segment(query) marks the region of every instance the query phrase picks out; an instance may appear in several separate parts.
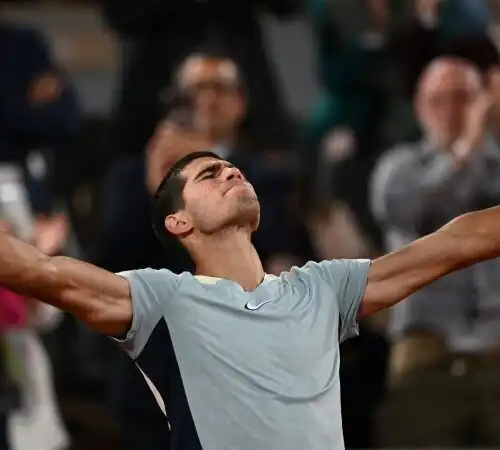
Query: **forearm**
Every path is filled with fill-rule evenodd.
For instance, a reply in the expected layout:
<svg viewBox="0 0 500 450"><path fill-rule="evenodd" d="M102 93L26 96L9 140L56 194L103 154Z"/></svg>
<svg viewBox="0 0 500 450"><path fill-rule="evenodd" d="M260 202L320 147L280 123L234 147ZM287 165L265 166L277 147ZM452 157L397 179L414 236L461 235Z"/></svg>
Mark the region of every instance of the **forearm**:
<svg viewBox="0 0 500 450"><path fill-rule="evenodd" d="M457 218L450 222L438 231L454 240L457 247L456 265L459 267L465 267L477 262L493 258L500 257L500 206L496 206L484 210L465 214Z"/></svg>
<svg viewBox="0 0 500 450"><path fill-rule="evenodd" d="M30 297L40 297L42 284L45 291L51 290L57 282L57 274L51 258L39 251L33 246L25 243L18 239L13 237L6 233L0 232L0 285L18 293Z"/></svg>
<svg viewBox="0 0 500 450"><path fill-rule="evenodd" d="M65 257L49 257L32 246L4 233L0 233L0 285L26 297L34 298L73 314L97 331L107 334L119 334L127 330L132 320L130 289L128 281L121 277L84 262Z"/></svg>
<svg viewBox="0 0 500 450"><path fill-rule="evenodd" d="M499 206L477 212L467 213L455 219L437 231L406 246L399 250L383 256L373 261L369 273L368 282L359 315L361 317L367 316L394 305L430 283L450 273L489 259L500 257L500 231L498 225L500 221L500 208Z"/></svg>

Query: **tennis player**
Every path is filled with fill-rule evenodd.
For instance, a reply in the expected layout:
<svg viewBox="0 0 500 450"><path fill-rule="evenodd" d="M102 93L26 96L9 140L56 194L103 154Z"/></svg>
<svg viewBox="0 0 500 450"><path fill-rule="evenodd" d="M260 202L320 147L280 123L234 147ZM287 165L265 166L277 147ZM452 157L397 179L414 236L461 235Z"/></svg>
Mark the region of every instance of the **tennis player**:
<svg viewBox="0 0 500 450"><path fill-rule="evenodd" d="M186 247L196 264L197 275L186 273L176 275L167 270L142 269L116 275L80 261L62 257L48 257L32 247L6 234L0 235L0 284L23 295L37 298L72 313L97 331L114 337L136 362L169 422L172 432L172 449L239 450L340 450L344 448L341 420L339 373L339 342L357 334L357 320L395 304L418 289L451 272L483 260L500 256L500 207L463 215L436 232L398 251L374 260L337 260L307 263L275 277L266 275L250 239L259 222L259 203L254 190L237 168L210 152L190 153L173 165L154 198L155 226L161 240L172 234ZM156 339L162 339L165 360L169 361L169 373L159 373L147 347Z"/></svg>

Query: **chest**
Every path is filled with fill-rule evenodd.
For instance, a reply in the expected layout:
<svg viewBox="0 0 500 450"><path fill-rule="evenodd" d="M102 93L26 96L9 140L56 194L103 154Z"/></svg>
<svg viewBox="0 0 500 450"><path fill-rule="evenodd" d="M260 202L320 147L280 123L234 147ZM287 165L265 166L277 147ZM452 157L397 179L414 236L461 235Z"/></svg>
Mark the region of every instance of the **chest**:
<svg viewBox="0 0 500 450"><path fill-rule="evenodd" d="M316 391L327 384L336 370L338 350L338 323L335 314L329 314L319 301L304 289L293 289L275 282L252 293L248 293L231 285L203 286L183 295L173 311L166 315L177 357L184 360L193 370L207 371L212 370L211 376L220 376L224 374L231 380L239 380L244 386L250 382L266 390L303 392Z"/></svg>

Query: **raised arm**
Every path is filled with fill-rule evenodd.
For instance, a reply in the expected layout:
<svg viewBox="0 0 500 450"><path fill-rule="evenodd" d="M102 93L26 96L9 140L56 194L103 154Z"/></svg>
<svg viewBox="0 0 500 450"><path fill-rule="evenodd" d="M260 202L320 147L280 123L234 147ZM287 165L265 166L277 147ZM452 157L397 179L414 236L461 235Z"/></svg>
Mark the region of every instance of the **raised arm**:
<svg viewBox="0 0 500 450"><path fill-rule="evenodd" d="M485 260L500 257L500 207L494 207L482 211L465 214L455 219L437 231L408 245L399 250L379 258L373 261L369 271L367 285L358 315L362 317L372 314L394 305L419 289L452 272Z"/></svg>
<svg viewBox="0 0 500 450"><path fill-rule="evenodd" d="M1 231L0 236L0 285L20 294L37 299L73 314L96 331L112 335L120 335L127 332L132 322L132 304L129 283L126 279L84 262L64 257L48 257L35 248Z"/></svg>

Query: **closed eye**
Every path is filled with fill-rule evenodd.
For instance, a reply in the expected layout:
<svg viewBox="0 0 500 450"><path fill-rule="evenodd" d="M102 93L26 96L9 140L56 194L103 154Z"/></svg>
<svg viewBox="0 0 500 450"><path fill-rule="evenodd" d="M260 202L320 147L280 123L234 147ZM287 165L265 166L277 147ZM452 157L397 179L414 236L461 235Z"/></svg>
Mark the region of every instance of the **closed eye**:
<svg viewBox="0 0 500 450"><path fill-rule="evenodd" d="M207 173L202 177L200 181L206 180L208 179L212 179L216 177L216 171L212 171L208 173Z"/></svg>
<svg viewBox="0 0 500 450"><path fill-rule="evenodd" d="M232 165L226 162L216 162L206 167L202 170L196 176L194 180L197 181L201 181L218 177L222 171L226 167L233 167Z"/></svg>
<svg viewBox="0 0 500 450"><path fill-rule="evenodd" d="M200 181L216 178L222 171L224 167L221 163L215 163L203 169L197 176L195 180Z"/></svg>

